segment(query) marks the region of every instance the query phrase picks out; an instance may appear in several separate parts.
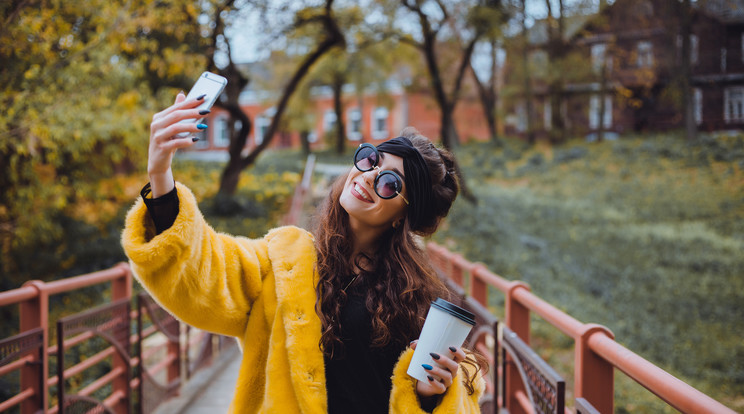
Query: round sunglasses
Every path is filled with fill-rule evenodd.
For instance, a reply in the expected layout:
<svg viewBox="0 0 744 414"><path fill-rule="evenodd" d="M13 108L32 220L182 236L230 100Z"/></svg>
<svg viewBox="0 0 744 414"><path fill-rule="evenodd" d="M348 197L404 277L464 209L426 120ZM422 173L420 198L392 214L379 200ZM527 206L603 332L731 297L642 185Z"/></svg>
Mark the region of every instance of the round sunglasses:
<svg viewBox="0 0 744 414"><path fill-rule="evenodd" d="M403 187L403 180L398 174L390 170L383 170L377 165L380 159L380 155L376 147L368 143L364 143L359 146L354 155L354 165L359 171L366 172L377 168L378 174L374 181L374 191L380 198L387 199L391 199L399 195L408 206L409 204L408 200L400 193Z"/></svg>

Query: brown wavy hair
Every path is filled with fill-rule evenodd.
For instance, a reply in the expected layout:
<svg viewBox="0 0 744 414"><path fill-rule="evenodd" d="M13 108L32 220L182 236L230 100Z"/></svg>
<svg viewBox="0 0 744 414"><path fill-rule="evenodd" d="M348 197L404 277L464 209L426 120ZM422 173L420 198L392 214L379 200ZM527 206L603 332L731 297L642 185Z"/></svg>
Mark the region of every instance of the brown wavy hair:
<svg viewBox="0 0 744 414"><path fill-rule="evenodd" d="M446 216L459 191L459 187L454 171L454 159L448 151L437 148L425 137L412 128L405 128L400 135L409 138L426 162L432 182L433 202L417 229L411 229L406 219L396 228L392 227L382 235L376 252L370 256L363 254L351 261L352 248L348 214L341 206L339 200L346 177L338 178L322 208L316 230L317 268L318 279L316 309L322 324L321 348L326 355L331 356L336 352L344 352L340 337L340 312L347 300L345 289L355 272L355 268L360 270L357 283L364 283L366 292L365 303L372 320L372 347L382 347L392 344L404 346L418 337L431 301L438 297L449 299L449 293L432 268L417 236L427 236L433 234L442 218Z"/></svg>

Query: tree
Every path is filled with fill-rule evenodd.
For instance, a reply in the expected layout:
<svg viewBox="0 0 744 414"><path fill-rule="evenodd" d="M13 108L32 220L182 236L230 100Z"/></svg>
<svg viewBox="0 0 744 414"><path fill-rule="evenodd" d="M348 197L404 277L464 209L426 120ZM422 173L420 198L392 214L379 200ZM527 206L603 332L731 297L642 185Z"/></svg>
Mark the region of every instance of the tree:
<svg viewBox="0 0 744 414"><path fill-rule="evenodd" d="M482 12L477 15L480 22L486 26L483 30L485 31L484 41L480 42L486 50L482 55L487 55L488 59L488 69L483 71L484 80L480 79L473 61L476 59L471 59L470 67L487 123L491 142L500 147L501 143L498 137L497 112L499 92L498 78L498 74L500 70L499 55L500 46L502 39L501 24L505 23L508 17L506 13L494 7L483 8Z"/></svg>
<svg viewBox="0 0 744 414"><path fill-rule="evenodd" d="M38 271L38 263L28 260L24 266L11 252L51 244L63 251L65 227L61 215L95 223L104 211L92 210L81 216L80 201L94 196L94 183L119 171L131 170L134 161L146 158L148 126L153 113L170 103L177 87L198 75L199 67L204 67L204 57L192 52L202 46L198 18L201 12L192 2L181 0L162 1L157 8L144 1L114 1L92 0L85 2L44 2L26 1L4 2L0 6L0 62L0 102L4 108L0 115L0 245L2 249L2 271L20 274ZM62 269L54 268L54 273L74 265L76 259L67 256Z"/></svg>
<svg viewBox="0 0 744 414"><path fill-rule="evenodd" d="M244 156L241 153L247 138L248 133L233 134L231 138L230 151L230 160L223 171L219 191L220 197L229 197L234 194L237 187L240 172L254 163L260 153L270 145L275 134L279 132L283 117L292 96L303 79L307 75L314 64L324 55L336 47L344 47L345 39L336 21L332 8L333 0L326 0L323 7L308 7L298 11L291 26L291 30L305 29L310 26L315 26L319 28L318 40L313 49L304 56L287 82L278 99L271 122L260 143ZM230 61L228 68L232 63L232 56L228 53L227 57ZM251 127L243 122L242 129ZM230 42L225 37L224 41L228 46Z"/></svg>

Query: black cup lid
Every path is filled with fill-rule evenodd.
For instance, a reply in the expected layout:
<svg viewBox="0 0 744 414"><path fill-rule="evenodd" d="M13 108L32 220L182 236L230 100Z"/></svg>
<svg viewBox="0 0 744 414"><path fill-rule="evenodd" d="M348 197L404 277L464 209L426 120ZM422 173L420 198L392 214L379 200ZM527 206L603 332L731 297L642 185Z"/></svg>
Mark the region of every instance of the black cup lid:
<svg viewBox="0 0 744 414"><path fill-rule="evenodd" d="M471 325L475 325L475 315L472 313L445 300L441 298L437 298L431 305L458 318Z"/></svg>

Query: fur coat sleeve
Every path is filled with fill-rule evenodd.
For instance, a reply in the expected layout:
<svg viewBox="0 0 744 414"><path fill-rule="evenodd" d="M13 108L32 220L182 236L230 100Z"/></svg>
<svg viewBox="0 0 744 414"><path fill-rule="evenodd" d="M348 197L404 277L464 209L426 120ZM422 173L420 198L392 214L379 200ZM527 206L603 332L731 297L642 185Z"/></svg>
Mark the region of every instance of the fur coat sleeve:
<svg viewBox="0 0 744 414"><path fill-rule="evenodd" d="M416 379L408 376L406 372L413 355L413 349L407 349L401 356L394 369L393 376L393 386L390 398L390 413L401 414L427 414L420 406L416 392ZM462 381L463 377L461 371L455 378L452 385L445 393L440 402L434 410L432 414L459 413L457 414L480 413L479 401L485 390L485 381L480 375L474 382L474 393L470 395ZM474 368L466 364L460 364L460 371L467 370L472 375L478 375L473 372Z"/></svg>
<svg viewBox="0 0 744 414"><path fill-rule="evenodd" d="M186 187L177 182L177 190L181 201L179 214L172 226L161 234L155 235L154 226L142 198L138 200L127 216L125 228L122 237L122 244L132 266L135 276L160 304L186 323L198 328L230 336L242 336L252 304L261 292L263 279L270 267L266 239L251 240L217 233L207 224L199 211L193 193Z"/></svg>

